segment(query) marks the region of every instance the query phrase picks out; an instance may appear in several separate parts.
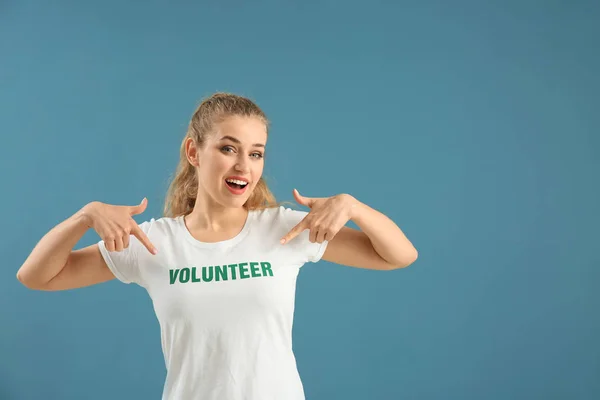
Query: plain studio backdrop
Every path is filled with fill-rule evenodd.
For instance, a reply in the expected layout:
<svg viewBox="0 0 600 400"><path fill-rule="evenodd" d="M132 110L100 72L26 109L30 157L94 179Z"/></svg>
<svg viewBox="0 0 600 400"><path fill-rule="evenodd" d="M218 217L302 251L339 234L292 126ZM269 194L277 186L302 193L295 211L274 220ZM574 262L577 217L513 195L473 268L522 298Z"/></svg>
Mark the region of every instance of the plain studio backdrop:
<svg viewBox="0 0 600 400"><path fill-rule="evenodd" d="M600 125L600 6L592 1L498 1L492 2L392 1L174 1L5 1L0 2L0 156L2 217L0 287L0 399L159 399L165 376L158 325L149 296L142 288L113 281L92 287L62 292L35 292L17 282L16 272L43 234L92 200L133 206L148 196L149 207L136 221L160 218L168 182L178 162L180 144L190 117L202 98L216 91L230 91L255 99L272 120L264 173L278 200L293 200L292 189L317 197L347 192L391 217L419 249L419 259L408 268L387 272L356 269L323 262L305 265L298 279L293 344L308 400L481 399L600 399L599 239ZM90 230L77 245L78 249L100 239Z"/></svg>

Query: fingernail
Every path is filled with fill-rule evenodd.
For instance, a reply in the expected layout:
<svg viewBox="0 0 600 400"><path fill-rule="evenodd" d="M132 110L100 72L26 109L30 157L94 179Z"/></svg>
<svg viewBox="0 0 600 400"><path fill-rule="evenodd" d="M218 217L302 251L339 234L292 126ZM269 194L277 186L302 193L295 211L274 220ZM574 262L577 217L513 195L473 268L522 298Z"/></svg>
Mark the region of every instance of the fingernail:
<svg viewBox="0 0 600 400"><path fill-rule="evenodd" d="M286 238L282 238L280 241L281 244L284 244L286 240L284 239Z"/></svg>
<svg viewBox="0 0 600 400"><path fill-rule="evenodd" d="M152 252L155 256L157 254L158 250L155 248L153 248Z"/></svg>

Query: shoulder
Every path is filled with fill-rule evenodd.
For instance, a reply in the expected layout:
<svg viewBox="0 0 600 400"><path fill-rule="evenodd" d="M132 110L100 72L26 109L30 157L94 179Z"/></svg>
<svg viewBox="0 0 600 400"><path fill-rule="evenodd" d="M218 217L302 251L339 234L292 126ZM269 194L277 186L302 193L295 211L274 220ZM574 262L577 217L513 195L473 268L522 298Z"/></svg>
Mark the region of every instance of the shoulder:
<svg viewBox="0 0 600 400"><path fill-rule="evenodd" d="M176 230L178 224L181 217L161 217L157 218L151 218L138 223L138 225L146 235L169 235L173 234Z"/></svg>
<svg viewBox="0 0 600 400"><path fill-rule="evenodd" d="M308 211L297 210L286 206L279 206L255 212L257 220L262 221L257 224L260 227L254 231L255 237L260 238L261 242L270 243L278 249L279 253L288 263L293 264L302 265L307 262L317 262L322 256L327 245L326 241L322 243L314 242L310 241L309 230L304 230L295 238L284 245L279 244L280 239L302 221L308 213Z"/></svg>
<svg viewBox="0 0 600 400"><path fill-rule="evenodd" d="M284 206L278 206L252 211L255 215L255 219L260 222L287 226L291 224L296 224L302 220L306 216L308 212L294 209Z"/></svg>

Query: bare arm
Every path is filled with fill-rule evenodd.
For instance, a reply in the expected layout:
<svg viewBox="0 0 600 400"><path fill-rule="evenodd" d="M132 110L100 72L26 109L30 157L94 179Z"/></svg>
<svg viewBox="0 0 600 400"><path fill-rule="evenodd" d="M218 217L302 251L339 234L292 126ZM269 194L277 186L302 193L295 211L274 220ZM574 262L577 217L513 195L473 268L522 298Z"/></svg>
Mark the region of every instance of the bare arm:
<svg viewBox="0 0 600 400"><path fill-rule="evenodd" d="M148 204L145 197L139 205L127 206L106 204L96 201L89 203L72 216L50 230L38 243L17 273L17 279L28 288L39 290L62 290L88 286L116 278L103 258L97 243L79 250L72 250L88 229L93 228L103 241L108 251L121 251L129 247L130 235L135 236L153 255L158 251L132 217L143 212Z"/></svg>
<svg viewBox="0 0 600 400"><path fill-rule="evenodd" d="M102 257L97 244L76 251L72 250L90 227L88 218L84 207L76 213L57 225L42 237L17 273L17 278L22 284L31 289L42 290L61 290L84 286L106 281L115 278Z"/></svg>

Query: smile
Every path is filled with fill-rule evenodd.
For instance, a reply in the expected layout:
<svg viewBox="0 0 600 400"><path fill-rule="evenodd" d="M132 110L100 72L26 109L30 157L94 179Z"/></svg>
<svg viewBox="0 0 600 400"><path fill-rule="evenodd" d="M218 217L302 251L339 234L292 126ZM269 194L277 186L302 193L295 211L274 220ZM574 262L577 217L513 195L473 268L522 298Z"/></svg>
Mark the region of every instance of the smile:
<svg viewBox="0 0 600 400"><path fill-rule="evenodd" d="M246 180L235 178L229 178L225 180L227 188L228 188L231 193L238 195L243 194L248 186L248 182Z"/></svg>

